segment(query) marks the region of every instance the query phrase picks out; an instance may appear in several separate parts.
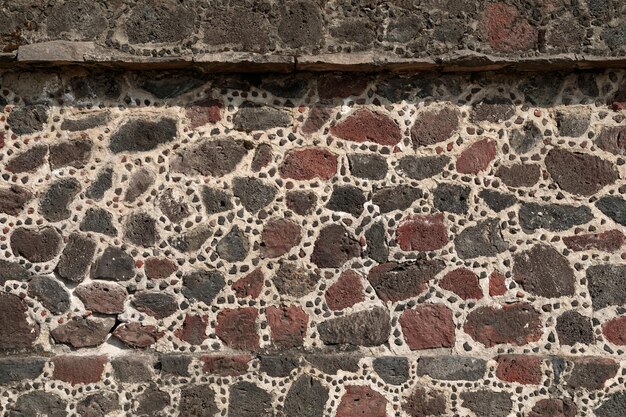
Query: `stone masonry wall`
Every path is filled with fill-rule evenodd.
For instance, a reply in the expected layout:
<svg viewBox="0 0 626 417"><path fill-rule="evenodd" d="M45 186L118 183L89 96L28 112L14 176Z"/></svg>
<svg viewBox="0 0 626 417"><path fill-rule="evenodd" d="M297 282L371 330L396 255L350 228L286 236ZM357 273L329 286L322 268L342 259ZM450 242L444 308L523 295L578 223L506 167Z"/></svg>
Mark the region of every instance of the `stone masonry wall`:
<svg viewBox="0 0 626 417"><path fill-rule="evenodd" d="M0 100L0 414L8 417L121 416L332 416L623 417L626 413L626 251L624 245L626 170L626 72L435 74L376 74L210 75L193 71L120 72L70 67L56 70L3 71Z"/></svg>

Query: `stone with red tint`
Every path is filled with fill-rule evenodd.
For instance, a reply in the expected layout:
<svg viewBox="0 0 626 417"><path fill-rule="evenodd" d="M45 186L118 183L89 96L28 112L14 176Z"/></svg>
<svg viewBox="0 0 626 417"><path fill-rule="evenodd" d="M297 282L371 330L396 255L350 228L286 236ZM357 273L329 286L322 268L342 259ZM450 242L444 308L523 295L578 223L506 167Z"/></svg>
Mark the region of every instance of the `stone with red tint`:
<svg viewBox="0 0 626 417"><path fill-rule="evenodd" d="M53 338L57 343L61 343L69 345L75 348L92 347L100 345L104 342L115 323L115 318L92 318L74 317L69 321L53 329L50 333Z"/></svg>
<svg viewBox="0 0 626 417"><path fill-rule="evenodd" d="M498 306L480 307L472 311L467 317L463 330L476 341L481 343L487 347L503 344L508 344L520 346L539 340L542 334L542 326L540 313L527 303L515 303Z"/></svg>
<svg viewBox="0 0 626 417"><path fill-rule="evenodd" d="M542 244L539 244L526 251L514 255L513 279L518 283L520 283L523 289L533 294L543 297L549 297L570 296L575 294L575 280L574 271L567 258L560 254L557 250L550 246Z"/></svg>
<svg viewBox="0 0 626 417"><path fill-rule="evenodd" d="M124 312L124 305L127 295L126 289L118 284L98 281L94 281L87 284L81 285L74 290L74 294L82 301L86 309L96 313L109 314L116 314Z"/></svg>
<svg viewBox="0 0 626 417"><path fill-rule="evenodd" d="M493 297L496 296L501 296L506 294L507 289L505 281L505 276L498 272L499 271L495 271L490 274L489 281L489 295Z"/></svg>
<svg viewBox="0 0 626 417"><path fill-rule="evenodd" d="M441 248L448 243L447 231L444 222L444 215L442 213L434 215L415 215L407 217L399 226L396 233L396 238L402 250L407 251L433 251Z"/></svg>
<svg viewBox="0 0 626 417"><path fill-rule="evenodd" d="M335 176L337 169L337 156L333 153L326 149L320 148L300 148L288 152L279 168L279 171L282 178L298 180L311 180L316 178L327 180Z"/></svg>
<svg viewBox="0 0 626 417"><path fill-rule="evenodd" d="M626 316L611 319L602 325L602 331L606 339L613 344L622 346L626 346Z"/></svg>
<svg viewBox="0 0 626 417"><path fill-rule="evenodd" d="M23 257L29 261L35 263L51 261L61 250L62 240L60 233L54 228L49 226L38 229L29 229L21 227L17 228L11 236L10 241L11 248L14 254Z"/></svg>
<svg viewBox="0 0 626 417"><path fill-rule="evenodd" d="M54 368L52 377L57 380L66 382L72 385L96 383L100 381L104 372L104 368L108 360L107 355L91 356L65 355L53 357L52 361Z"/></svg>
<svg viewBox="0 0 626 417"><path fill-rule="evenodd" d="M402 133L397 123L389 117L383 114L364 109L360 109L353 113L330 129L330 133L335 136L342 139L361 143L364 142L374 142L383 145L396 145L402 138Z"/></svg>
<svg viewBox="0 0 626 417"><path fill-rule="evenodd" d="M444 262L437 260L419 260L408 263L399 263L391 262L379 265L371 269L368 275L368 280L374 289L379 298L386 302L389 301L396 302L417 296L426 290L428 286L428 282L433 279L440 271L444 269Z"/></svg>
<svg viewBox="0 0 626 417"><path fill-rule="evenodd" d="M481 29L486 40L493 49L504 52L523 51L532 49L536 47L538 40L538 31L525 18L521 17L518 9L514 6L499 2L500 3L490 4L485 8L481 22Z"/></svg>
<svg viewBox="0 0 626 417"><path fill-rule="evenodd" d="M599 191L604 187L613 183L619 178L619 174L616 168L612 162L590 154L578 152L572 152L562 149L551 149L545 157L545 165L550 175L557 184L563 190L576 195L589 196Z"/></svg>
<svg viewBox="0 0 626 417"><path fill-rule="evenodd" d="M32 345L39 335L40 329L38 324L30 324L27 319L27 315L28 307L18 296L6 293L0 293L0 317L2 317L2 324L0 327L0 351L7 350L14 350L28 348Z"/></svg>
<svg viewBox="0 0 626 417"><path fill-rule="evenodd" d="M409 310L404 311L400 317L399 322L403 332L405 341L411 350L419 350L439 348L449 348L454 346L455 340L455 328L452 315L452 311L446 306L437 304L423 304Z"/></svg>
<svg viewBox="0 0 626 417"><path fill-rule="evenodd" d="M563 237L563 241L568 248L573 251L598 250L609 252L614 252L622 247L625 238L623 233L618 230L610 230L605 232Z"/></svg>
<svg viewBox="0 0 626 417"><path fill-rule="evenodd" d="M33 193L27 189L16 185L12 185L9 187L0 188L0 213L3 213L16 216L22 211L23 211L28 202L32 200L34 197Z"/></svg>
<svg viewBox="0 0 626 417"><path fill-rule="evenodd" d="M258 297L262 291L264 280L264 276L263 272L261 268L257 268L240 279L239 279L232 285L232 289L234 290L238 298L250 297L254 299Z"/></svg>
<svg viewBox="0 0 626 417"><path fill-rule="evenodd" d="M478 276L468 269L460 268L446 274L439 283L440 287L453 292L464 300L473 299L480 299L484 296L480 285Z"/></svg>
<svg viewBox="0 0 626 417"><path fill-rule="evenodd" d="M365 417L387 417L386 408L387 402L385 398L379 393L366 386L361 386L349 385L345 387L345 392L337 409L336 417L352 417L356 416Z"/></svg>
<svg viewBox="0 0 626 417"><path fill-rule="evenodd" d="M344 98L352 96L357 96L363 93L367 87L368 83L368 78L363 76L355 77L351 74L343 74L327 73L321 75L318 79L318 95L320 99L325 99Z"/></svg>
<svg viewBox="0 0 626 417"><path fill-rule="evenodd" d="M117 327L113 334L117 338L129 346L139 348L145 348L154 344L163 336L163 332L159 332L155 326L151 325L146 325L136 322L132 322L123 324Z"/></svg>
<svg viewBox="0 0 626 417"><path fill-rule="evenodd" d="M190 121L190 127L193 129L205 125L209 123L214 124L220 121L222 116L221 113L223 105L219 100L213 99L208 99L193 104L187 107L185 112L187 117Z"/></svg>
<svg viewBox="0 0 626 417"><path fill-rule="evenodd" d="M541 362L541 358L537 356L509 354L511 355L500 355L497 359L497 363L496 376L501 380L509 382L516 382L522 384L532 384L536 385L540 383L542 378Z"/></svg>
<svg viewBox="0 0 626 417"><path fill-rule="evenodd" d="M411 417L443 416L447 415L447 404L446 397L443 391L435 390L428 390L425 388L418 386L406 399L403 403L402 407L407 414Z"/></svg>
<svg viewBox="0 0 626 417"><path fill-rule="evenodd" d="M187 342L192 345L200 345L207 338L206 332L208 321L208 317L206 316L186 314L182 327L178 329L174 332L175 336L182 340Z"/></svg>
<svg viewBox="0 0 626 417"><path fill-rule="evenodd" d="M594 142L602 150L618 155L626 155L626 127L622 126L608 126L602 128L599 133Z"/></svg>
<svg viewBox="0 0 626 417"><path fill-rule="evenodd" d="M476 174L487 169L492 161L495 159L497 152L497 146L494 140L484 139L472 144L461 153L457 159L456 164L456 169L459 173L468 174Z"/></svg>
<svg viewBox="0 0 626 417"><path fill-rule="evenodd" d="M270 329L273 344L279 349L287 349L295 347L302 346L306 331L309 318L307 314L297 305L278 307L271 306L266 308L266 315Z"/></svg>
<svg viewBox="0 0 626 417"><path fill-rule="evenodd" d="M210 374L225 376L235 376L245 374L248 370L248 365L252 358L251 356L245 355L205 355L200 357L203 371Z"/></svg>
<svg viewBox="0 0 626 417"><path fill-rule="evenodd" d="M538 401L533 407L528 417L576 417L578 409L574 402L567 398L565 399L543 399Z"/></svg>
<svg viewBox="0 0 626 417"><path fill-rule="evenodd" d="M177 267L175 263L165 258L148 258L145 262L145 271L147 279L164 279L170 276L177 271Z"/></svg>
<svg viewBox="0 0 626 417"><path fill-rule="evenodd" d="M259 349L259 337L256 322L258 315L257 309L250 307L235 309L225 309L220 312L217 317L217 324L215 330L216 335L230 348L241 350L249 350L254 351Z"/></svg>
<svg viewBox="0 0 626 417"><path fill-rule="evenodd" d="M459 127L460 112L454 108L443 108L438 110L428 110L419 114L411 130L411 137L414 148L433 145L447 140L452 138L453 134Z"/></svg>
<svg viewBox="0 0 626 417"><path fill-rule="evenodd" d="M360 276L358 273L352 270L349 270L342 273L337 281L328 288L325 294L325 299L328 306L331 310L341 310L352 306L364 300L363 287Z"/></svg>
<svg viewBox="0 0 626 417"><path fill-rule="evenodd" d="M286 219L276 218L270 220L266 223L261 236L261 256L265 258L274 258L279 257L287 253L300 242L301 236L301 228L297 223Z"/></svg>
<svg viewBox="0 0 626 417"><path fill-rule="evenodd" d="M320 130L323 125L330 120L331 110L323 105L319 105L312 107L306 120L301 127L301 132L306 135L310 135Z"/></svg>
<svg viewBox="0 0 626 417"><path fill-rule="evenodd" d="M584 357L574 359L574 366L570 374L566 378L567 384L574 388L584 388L590 390L598 390L604 388L606 381L616 376L618 370L620 365L612 359L600 357Z"/></svg>
<svg viewBox="0 0 626 417"><path fill-rule="evenodd" d="M360 255L361 249L359 242L347 231L345 227L339 224L331 224L323 228L315 242L313 252L311 256L311 261L320 268L338 268L351 259L358 257Z"/></svg>

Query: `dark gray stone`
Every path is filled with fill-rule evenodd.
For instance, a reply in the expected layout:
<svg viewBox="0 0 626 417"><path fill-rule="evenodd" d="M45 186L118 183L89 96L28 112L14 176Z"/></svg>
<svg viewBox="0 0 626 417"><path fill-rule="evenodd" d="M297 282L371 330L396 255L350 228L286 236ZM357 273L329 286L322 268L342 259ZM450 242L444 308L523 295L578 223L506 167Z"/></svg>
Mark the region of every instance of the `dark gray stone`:
<svg viewBox="0 0 626 417"><path fill-rule="evenodd" d="M282 263L272 280L277 289L280 294L299 298L311 292L315 287L320 279L318 275L313 272L310 272L300 267L294 263Z"/></svg>
<svg viewBox="0 0 626 417"><path fill-rule="evenodd" d="M433 260L421 259L413 262L398 263L394 262L385 263L371 269L368 274L368 280L376 292L379 298L386 302L390 301L395 302L418 296L420 294L426 291L428 287L428 282L434 279L436 275L444 269L445 265L441 260Z"/></svg>
<svg viewBox="0 0 626 417"><path fill-rule="evenodd" d="M23 358L0 358L0 384L7 384L18 381L26 380L31 381L40 376L43 372L44 366L46 362L46 358L40 357L25 357Z"/></svg>
<svg viewBox="0 0 626 417"><path fill-rule="evenodd" d="M254 384L246 381L241 381L230 386L229 411L227 415L241 417L269 417L274 415L271 395Z"/></svg>
<svg viewBox="0 0 626 417"><path fill-rule="evenodd" d="M56 229L50 226L39 229L28 229L21 227L17 228L11 236L10 241L11 248L14 254L23 257L29 261L34 263L45 262L52 260L58 254L61 249L62 241L62 237Z"/></svg>
<svg viewBox="0 0 626 417"><path fill-rule="evenodd" d="M65 417L68 415L66 409L66 402L57 395L49 392L39 391L32 391L19 397L16 402L11 408L8 413L8 417L31 417L40 415L44 415L48 417Z"/></svg>
<svg viewBox="0 0 626 417"><path fill-rule="evenodd" d="M264 373L272 377L288 377L291 371L298 368L299 364L299 358L295 356L272 356L263 355L259 356L260 364L259 370Z"/></svg>
<svg viewBox="0 0 626 417"><path fill-rule="evenodd" d="M406 357L379 357L374 359L373 363L373 367L376 372L386 383L394 385L400 385L407 381L409 376L409 363Z"/></svg>
<svg viewBox="0 0 626 417"><path fill-rule="evenodd" d="M246 7L242 7L233 4L224 9L220 8L212 9L204 28L204 41L210 45L236 45L236 48L246 51L262 52L266 52L272 45L270 37L271 32L268 21L265 15L257 10Z"/></svg>
<svg viewBox="0 0 626 417"><path fill-rule="evenodd" d="M400 173L411 179L422 180L441 174L450 161L449 157L443 155L435 156L426 156L420 157L411 155L401 158L398 162L398 168Z"/></svg>
<svg viewBox="0 0 626 417"><path fill-rule="evenodd" d="M170 405L171 401L170 395L166 392L159 390L155 385L151 385L140 395L136 399L137 404L135 410L136 416L147 417L161 417L165 408Z"/></svg>
<svg viewBox="0 0 626 417"><path fill-rule="evenodd" d="M356 217L360 216L364 209L364 205L367 200L362 190L357 187L349 185L335 185L326 207L333 211L349 213Z"/></svg>
<svg viewBox="0 0 626 417"><path fill-rule="evenodd" d="M134 213L129 215L125 222L124 229L124 238L136 245L147 247L151 247L155 245L159 238L158 232L156 228L156 220L145 212L141 212L139 213Z"/></svg>
<svg viewBox="0 0 626 417"><path fill-rule="evenodd" d="M78 413L81 417L104 417L108 415L112 412L120 409L119 398L117 393L106 391L99 392L89 395L78 402L76 409Z"/></svg>
<svg viewBox="0 0 626 417"><path fill-rule="evenodd" d="M458 356L439 356L437 357L422 357L418 360L417 373L418 376L428 376L433 379L438 380L454 380L477 381L484 377L486 370L486 361L482 359Z"/></svg>
<svg viewBox="0 0 626 417"><path fill-rule="evenodd" d="M480 222L475 226L468 227L459 233L454 242L458 256L462 259L472 259L481 256L485 256L492 257L507 250L509 245L502 237L499 220L494 218L485 220Z"/></svg>
<svg viewBox="0 0 626 417"><path fill-rule="evenodd" d="M556 116L557 127L559 131L560 136L571 137L579 137L585 133L589 127L590 123L590 113L584 113L568 111L557 111Z"/></svg>
<svg viewBox="0 0 626 417"><path fill-rule="evenodd" d="M293 417L322 417L329 397L328 389L317 379L308 375L303 375L296 380L290 388L285 399L284 407L283 409L288 416Z"/></svg>
<svg viewBox="0 0 626 417"><path fill-rule="evenodd" d="M626 226L626 200L619 196L606 196L601 198L595 203L597 208L604 214L610 218L615 222L623 226Z"/></svg>
<svg viewBox="0 0 626 417"><path fill-rule="evenodd" d="M45 163L45 159L48 153L48 146L44 145L36 145L26 151L21 153L9 160L6 166L6 170L13 173L18 174L26 172L34 172Z"/></svg>
<svg viewBox="0 0 626 417"><path fill-rule="evenodd" d="M58 38L68 34L77 36L77 40L92 40L100 35L108 26L104 9L101 4L80 0L70 0L51 8L46 23L46 30L48 35L53 38Z"/></svg>
<svg viewBox="0 0 626 417"><path fill-rule="evenodd" d="M391 332L390 317L388 311L384 308L380 307L376 307L370 310L353 313L346 316L332 319L320 323L317 327L321 340L328 345L343 345L364 346L368 347L381 345L387 342Z"/></svg>
<svg viewBox="0 0 626 417"><path fill-rule="evenodd" d="M359 242L345 227L338 223L325 226L321 229L315 242L313 252L310 258L315 265L321 268L339 268L352 259L360 256L361 251L361 247Z"/></svg>
<svg viewBox="0 0 626 417"><path fill-rule="evenodd" d="M551 231L563 231L569 229L574 226L585 224L593 219L593 215L589 207L583 206L576 207L570 205L550 204L522 203L519 213L520 224L525 233L533 233L539 229L545 229Z"/></svg>
<svg viewBox="0 0 626 417"><path fill-rule="evenodd" d="M155 177L152 172L144 168L142 168L133 174L128 183L128 186L124 198L124 202L132 203L136 201L138 197L144 194L153 185L155 181Z"/></svg>
<svg viewBox="0 0 626 417"><path fill-rule="evenodd" d="M267 184L263 181L259 179L248 177L237 177L232 180L232 188L234 196L238 197L241 203L249 212L254 213L270 204L275 198L277 191L275 187Z"/></svg>
<svg viewBox="0 0 626 417"><path fill-rule="evenodd" d="M488 207L495 212L498 213L513 205L518 201L514 195L507 194L492 190L485 189L479 192L479 197L484 200Z"/></svg>
<svg viewBox="0 0 626 417"><path fill-rule="evenodd" d="M506 417L510 414L513 404L510 397L510 394L506 392L500 392L485 390L479 390L481 391L465 392L460 394L462 402L462 405L475 413L477 417Z"/></svg>
<svg viewBox="0 0 626 417"><path fill-rule="evenodd" d="M433 200L435 208L441 211L459 214L467 214L469 207L469 200L470 188L466 186L446 183L442 183L437 186L433 192Z"/></svg>
<svg viewBox="0 0 626 417"><path fill-rule="evenodd" d="M9 186L11 187L0 188L0 213L3 213L16 216L21 213L29 202L33 199L34 195L26 188L14 185Z"/></svg>
<svg viewBox="0 0 626 417"><path fill-rule="evenodd" d="M152 379L153 373L151 364L145 358L130 356L122 356L111 359L111 363L116 381L124 383L139 383L146 382Z"/></svg>
<svg viewBox="0 0 626 417"><path fill-rule="evenodd" d="M0 260L0 285L4 285L7 281L11 280L20 281L26 281L31 275L29 271L18 263L16 262L11 262L4 260Z"/></svg>
<svg viewBox="0 0 626 417"><path fill-rule="evenodd" d="M253 159L251 163L251 168L255 173L260 171L271 163L273 158L272 149L271 145L267 144L260 144L256 149Z"/></svg>
<svg viewBox="0 0 626 417"><path fill-rule="evenodd" d="M52 277L42 276L35 276L30 280L28 288L28 295L38 300L47 309L54 314L60 314L69 310L70 306L70 294L60 282Z"/></svg>
<svg viewBox="0 0 626 417"><path fill-rule="evenodd" d="M89 160L93 144L88 140L82 140L78 139L70 141L58 143L50 145L50 150L49 161L51 169L55 170L67 166L71 166L75 168L83 168Z"/></svg>
<svg viewBox="0 0 626 417"><path fill-rule="evenodd" d="M606 396L600 406L594 410L596 417L622 417L626 408L626 391L617 391Z"/></svg>
<svg viewBox="0 0 626 417"><path fill-rule="evenodd" d="M384 158L378 155L362 154L352 154L348 156L351 173L355 176L361 178L373 180L381 180L386 177L388 170L387 162Z"/></svg>
<svg viewBox="0 0 626 417"><path fill-rule="evenodd" d="M413 203L415 201L423 197L423 193L420 189L405 185L401 185L393 188L384 188L376 192L371 201L380 208L381 213L388 213L392 211L399 210L403 211L409 208Z"/></svg>
<svg viewBox="0 0 626 417"><path fill-rule="evenodd" d="M389 250L386 241L386 233L384 223L380 221L371 225L369 229L365 233L365 239L367 243L366 253L367 257L374 260L379 263L383 263L387 261L389 253Z"/></svg>
<svg viewBox="0 0 626 417"><path fill-rule="evenodd" d="M194 30L196 12L182 3L176 2L172 0L160 1L152 0L136 4L132 9L125 25L126 33L130 43L146 44L151 43L158 43L179 42L192 34Z"/></svg>
<svg viewBox="0 0 626 417"><path fill-rule="evenodd" d="M143 152L155 149L160 145L173 141L177 135L177 127L176 120L169 118L165 118L158 121L153 121L141 119L130 120L125 123L110 137L109 148L114 154L125 152Z"/></svg>
<svg viewBox="0 0 626 417"><path fill-rule="evenodd" d="M229 262L242 262L246 257L249 250L249 242L244 232L239 229L238 226L233 226L229 233L220 240L216 247L216 251L221 258Z"/></svg>
<svg viewBox="0 0 626 417"><path fill-rule="evenodd" d="M287 192L286 199L286 204L288 208L298 214L303 216L312 213L317 203L317 198L316 194L312 192L300 191L291 191Z"/></svg>
<svg viewBox="0 0 626 417"><path fill-rule="evenodd" d="M160 357L160 368L162 373L178 376L190 376L189 367L191 365L192 357L187 355L168 354Z"/></svg>
<svg viewBox="0 0 626 417"><path fill-rule="evenodd" d="M90 103L103 97L109 99L115 100L120 96L121 90L122 78L115 73L110 71L105 71L100 73L92 73L85 75L78 76L70 78L69 83L71 87L71 91L76 99L76 100Z"/></svg>
<svg viewBox="0 0 626 417"><path fill-rule="evenodd" d="M542 106L548 106L552 105L558 96L563 84L564 74L556 72L545 72L532 77L526 78L518 87L521 92L526 96L526 100L533 105Z"/></svg>
<svg viewBox="0 0 626 417"><path fill-rule="evenodd" d="M96 247L96 243L89 238L78 233L72 233L69 237L66 245L61 255L58 263L56 267L56 273L63 279L75 282L82 282L87 274L90 265L95 254Z"/></svg>
<svg viewBox="0 0 626 417"><path fill-rule="evenodd" d="M470 118L474 122L479 122L486 121L490 123L501 123L511 118L515 113L515 108L513 103L510 99L503 97L499 97L487 97L474 104L472 110Z"/></svg>
<svg viewBox="0 0 626 417"><path fill-rule="evenodd" d="M192 273L188 274L183 277L183 287L182 291L184 296L189 299L201 301L208 305L210 305L217 295L225 286L225 281L223 275L217 271L197 271Z"/></svg>
<svg viewBox="0 0 626 417"><path fill-rule="evenodd" d="M84 232L93 232L102 234L113 237L117 236L118 232L116 228L113 224L113 217L111 213L102 208L97 207L95 208L90 208L86 211L80 226L80 230Z"/></svg>
<svg viewBox="0 0 626 417"><path fill-rule="evenodd" d="M340 41L341 44L350 43L363 47L371 45L376 38L375 28L369 20L366 19L350 18L339 22L335 25L330 27L329 31L332 37Z"/></svg>
<svg viewBox="0 0 626 417"><path fill-rule="evenodd" d="M557 318L556 331L561 345L566 345L573 346L577 343L588 345L593 343L595 338L590 317L584 316L576 311L567 311Z"/></svg>
<svg viewBox="0 0 626 417"><path fill-rule="evenodd" d="M189 175L218 176L223 176L235 170L235 169L242 159L253 147L252 143L247 141L235 140L229 137L212 140L204 140L200 142L189 146L178 151L171 161L171 171Z"/></svg>
<svg viewBox="0 0 626 417"><path fill-rule="evenodd" d="M48 122L48 107L40 104L30 105L14 108L7 118L7 123L12 131L18 135L30 134L41 131L43 130L44 124Z"/></svg>
<svg viewBox="0 0 626 417"><path fill-rule="evenodd" d="M146 291L135 294L131 304L139 311L158 319L162 319L175 313L178 309L178 305L173 295L161 292L149 292Z"/></svg>
<svg viewBox="0 0 626 417"><path fill-rule="evenodd" d="M173 236L168 239L168 244L175 249L180 252L188 253L197 251L203 246L206 241L212 234L212 232L209 226L201 225L193 229L180 235Z"/></svg>
<svg viewBox="0 0 626 417"><path fill-rule="evenodd" d="M208 215L216 214L222 212L230 210L233 208L232 199L232 195L225 191L207 187L205 186L202 191L202 200Z"/></svg>
<svg viewBox="0 0 626 417"><path fill-rule="evenodd" d="M183 73L160 72L147 72L141 75L138 80L138 84L140 88L150 93L158 99L165 100L178 97L194 90L204 84L204 81L196 76Z"/></svg>
<svg viewBox="0 0 626 417"><path fill-rule="evenodd" d="M589 267L586 272L589 292L592 300L592 305L594 310L598 310L613 305L621 305L626 304L626 266L605 264L603 265L594 265Z"/></svg>
<svg viewBox="0 0 626 417"><path fill-rule="evenodd" d="M102 199L104 195L112 186L113 172L113 168L103 168L98 174L96 178L93 182L87 189L85 193L86 197L98 201Z"/></svg>
<svg viewBox="0 0 626 417"><path fill-rule="evenodd" d="M314 47L318 45L322 39L323 33L322 31L323 23L321 12L319 7L315 2L303 0L297 0L292 2L285 4L285 8L281 11L281 15L278 27L278 36L288 47L293 48Z"/></svg>
<svg viewBox="0 0 626 417"><path fill-rule="evenodd" d="M175 197L172 189L166 189L159 199L159 207L165 216L173 223L179 223L190 215L189 207L182 197Z"/></svg>
<svg viewBox="0 0 626 417"><path fill-rule="evenodd" d="M354 373L359 370L359 362L361 358L357 353L357 355L336 353L329 353L325 354L307 354L304 359L313 366L323 372L330 375L336 375L340 370L345 372Z"/></svg>
<svg viewBox="0 0 626 417"><path fill-rule="evenodd" d="M100 126L104 125L109 122L110 118L109 113L98 113L100 114L88 115L88 116L76 119L64 119L61 125L61 130L66 130L71 132L80 131L91 129Z"/></svg>
<svg viewBox="0 0 626 417"><path fill-rule="evenodd" d="M80 182L73 178L65 178L52 183L40 198L39 210L42 216L49 222L56 222L70 218L71 212L68 207L75 197L81 190Z"/></svg>
<svg viewBox="0 0 626 417"><path fill-rule="evenodd" d="M512 148L519 154L525 154L531 151L536 145L542 141L543 136L541 131L531 122L527 122L522 129L517 129L510 133L509 142Z"/></svg>
<svg viewBox="0 0 626 417"><path fill-rule="evenodd" d="M215 393L210 384L203 384L201 385L189 386L182 389L179 408L181 415L199 417L212 417L219 411L215 401Z"/></svg>
<svg viewBox="0 0 626 417"><path fill-rule="evenodd" d="M92 268L92 278L117 281L125 281L135 277L135 263L132 257L120 248L110 246L105 249L103 253L96 261Z"/></svg>
<svg viewBox="0 0 626 417"><path fill-rule="evenodd" d="M575 280L574 271L567 259L552 247L544 244L539 244L532 247L531 249L514 255L513 279L521 285L523 289L535 295L543 297L551 297L572 296L575 292Z"/></svg>
<svg viewBox="0 0 626 417"><path fill-rule="evenodd" d="M291 125L291 119L288 113L266 106L258 106L251 103L244 103L233 117L234 126L236 130L248 132L259 130L264 131L279 127L287 127Z"/></svg>
<svg viewBox="0 0 626 417"><path fill-rule="evenodd" d="M596 193L606 186L615 183L620 177L619 173L615 165L611 161L603 159L598 156L581 152L571 152L564 149L554 148L549 151L545 158L545 165L547 170L552 178L558 185L563 190L576 195L589 196Z"/></svg>

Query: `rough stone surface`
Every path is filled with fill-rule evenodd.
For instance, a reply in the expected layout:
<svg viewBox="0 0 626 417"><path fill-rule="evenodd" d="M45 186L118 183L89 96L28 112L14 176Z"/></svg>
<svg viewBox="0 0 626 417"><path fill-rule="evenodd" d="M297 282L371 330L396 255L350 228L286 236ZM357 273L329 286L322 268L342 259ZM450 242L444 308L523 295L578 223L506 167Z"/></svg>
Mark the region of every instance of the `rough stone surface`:
<svg viewBox="0 0 626 417"><path fill-rule="evenodd" d="M29 323L27 316L28 307L20 298L12 294L0 293L0 312L6 324L0 328L0 351L22 349L30 347L39 335L40 329L40 325Z"/></svg>
<svg viewBox="0 0 626 417"><path fill-rule="evenodd" d="M598 310L613 305L623 305L626 301L626 287L623 286L626 279L626 267L614 265L605 264L591 266L587 268L586 275L593 308Z"/></svg>
<svg viewBox="0 0 626 417"><path fill-rule="evenodd" d="M539 340L541 336L542 332L539 313L530 305L525 303L502 304L499 308L493 307L481 307L471 312L468 316L464 327L464 331L477 341L488 347L490 347L501 344L508 344L520 346Z"/></svg>
<svg viewBox="0 0 626 417"><path fill-rule="evenodd" d="M56 267L56 273L63 279L74 282L82 282L86 276L96 251L96 243L91 239L79 233L72 233L69 237L67 242L62 252Z"/></svg>
<svg viewBox="0 0 626 417"><path fill-rule="evenodd" d="M395 122L387 116L381 113L364 110L358 110L331 128L330 133L342 139L355 142L374 142L383 145L394 145L398 143L402 136L400 129Z"/></svg>
<svg viewBox="0 0 626 417"><path fill-rule="evenodd" d="M392 262L382 264L371 269L368 276L368 280L380 298L384 301L399 301L419 295L427 289L429 281L433 280L438 273L445 267L442 262L434 260L421 260L416 262L406 263L398 263Z"/></svg>
<svg viewBox="0 0 626 417"><path fill-rule="evenodd" d="M512 407L512 402L509 393L496 391L480 390L481 391L465 392L461 394L462 405L475 413L477 417L505 417L509 415Z"/></svg>
<svg viewBox="0 0 626 417"><path fill-rule="evenodd" d="M484 375L486 371L486 361L469 357L439 356L441 357L423 357L418 360L417 375L422 376L428 376L433 379L440 380L460 380L475 381L481 379Z"/></svg>
<svg viewBox="0 0 626 417"><path fill-rule="evenodd" d="M441 109L424 111L418 115L411 130L411 137L414 148L433 145L453 138L453 133L458 129L460 114L458 110L446 107Z"/></svg>
<svg viewBox="0 0 626 417"><path fill-rule="evenodd" d="M328 389L321 384L316 378L309 376L300 376L294 383L289 390L285 399L284 410L288 415L296 417L319 417L323 416L324 410L329 397Z"/></svg>
<svg viewBox="0 0 626 417"><path fill-rule="evenodd" d="M449 348L453 346L455 341L455 333L451 310L445 306L440 304L426 304L403 312L399 320L404 336L406 342L411 350L419 350L439 348Z"/></svg>
<svg viewBox="0 0 626 417"><path fill-rule="evenodd" d="M51 331L51 334L57 343L61 343L69 345L75 348L92 347L102 344L115 323L114 319L110 318L102 319L97 319L75 317L66 323L59 326Z"/></svg>
<svg viewBox="0 0 626 417"><path fill-rule="evenodd" d="M593 217L589 208L585 206L575 206L560 204L551 204L523 203L519 211L520 224L522 225L523 230L529 233L541 229L545 229L553 232L566 230L576 225L581 225L590 221Z"/></svg>
<svg viewBox="0 0 626 417"><path fill-rule="evenodd" d="M35 276L30 280L28 290L28 295L40 301L43 307L47 309L54 314L59 314L67 311L70 307L70 294L60 282L53 277L43 276Z"/></svg>
<svg viewBox="0 0 626 417"><path fill-rule="evenodd" d="M127 293L124 287L114 283L102 282L92 282L76 287L74 293L83 303L86 309L97 313L108 314L117 314L124 312L124 304L127 297Z"/></svg>
<svg viewBox="0 0 626 417"><path fill-rule="evenodd" d="M499 221L496 218L483 221L474 226L468 227L459 233L454 242L457 252L462 259L471 259L483 256L488 257L492 257L507 250L508 244L502 237Z"/></svg>
<svg viewBox="0 0 626 417"><path fill-rule="evenodd" d="M431 251L440 249L448 243L448 239L443 214L439 214L432 216L412 216L405 219L399 226L396 232L396 239L401 249L405 251Z"/></svg>
<svg viewBox="0 0 626 417"><path fill-rule="evenodd" d="M328 345L341 345L345 344L357 346L375 346L380 345L385 342L388 337L391 330L388 312L379 306L371 310L356 312L344 317L337 318L322 322L318 326L318 331L323 342Z"/></svg>
<svg viewBox="0 0 626 417"><path fill-rule="evenodd" d="M61 249L61 236L55 228L51 227L46 227L38 229L28 229L20 227L15 230L11 236L10 242L13 253L35 263L46 262L54 259Z"/></svg>
<svg viewBox="0 0 626 417"><path fill-rule="evenodd" d="M176 128L176 121L168 117L158 121L152 121L140 119L127 121L114 133L110 136L109 147L114 154L125 152L143 152L150 151L163 144L173 141L177 135Z"/></svg>
<svg viewBox="0 0 626 417"><path fill-rule="evenodd" d="M92 278L116 281L125 281L135 277L135 263L132 257L120 248L109 246L104 251L100 257L95 262L92 266L91 272Z"/></svg>
<svg viewBox="0 0 626 417"><path fill-rule="evenodd" d="M338 268L351 259L360 256L360 245L349 233L342 225L330 225L321 230L319 235L315 242L313 253L311 256L311 261L320 268Z"/></svg>
<svg viewBox="0 0 626 417"><path fill-rule="evenodd" d="M574 272L567 259L551 246L545 245L536 245L529 250L514 255L514 265L513 272L515 281L521 284L523 289L533 294L543 297L556 297L573 295L575 290L575 279Z"/></svg>

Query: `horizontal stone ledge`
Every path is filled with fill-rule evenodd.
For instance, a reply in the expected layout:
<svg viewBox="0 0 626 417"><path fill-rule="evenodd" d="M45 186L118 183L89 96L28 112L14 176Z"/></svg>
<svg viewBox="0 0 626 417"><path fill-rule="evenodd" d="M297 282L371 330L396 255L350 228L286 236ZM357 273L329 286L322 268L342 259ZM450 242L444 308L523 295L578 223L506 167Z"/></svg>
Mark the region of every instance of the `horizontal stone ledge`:
<svg viewBox="0 0 626 417"><path fill-rule="evenodd" d="M93 42L51 41L20 46L16 53L4 53L0 55L0 67L12 67L64 65L84 65L114 67L134 69L162 69L195 67L212 72L272 72L321 71L376 72L386 71L403 72L436 71L449 72L477 72L501 70L538 71L618 68L626 66L626 57L616 57L570 54L548 55L515 59L511 58L464 51L423 58L403 58L391 52L377 51L294 56L279 54L264 54L241 52L202 53L186 55L161 57L134 55L117 50L103 47Z"/></svg>

